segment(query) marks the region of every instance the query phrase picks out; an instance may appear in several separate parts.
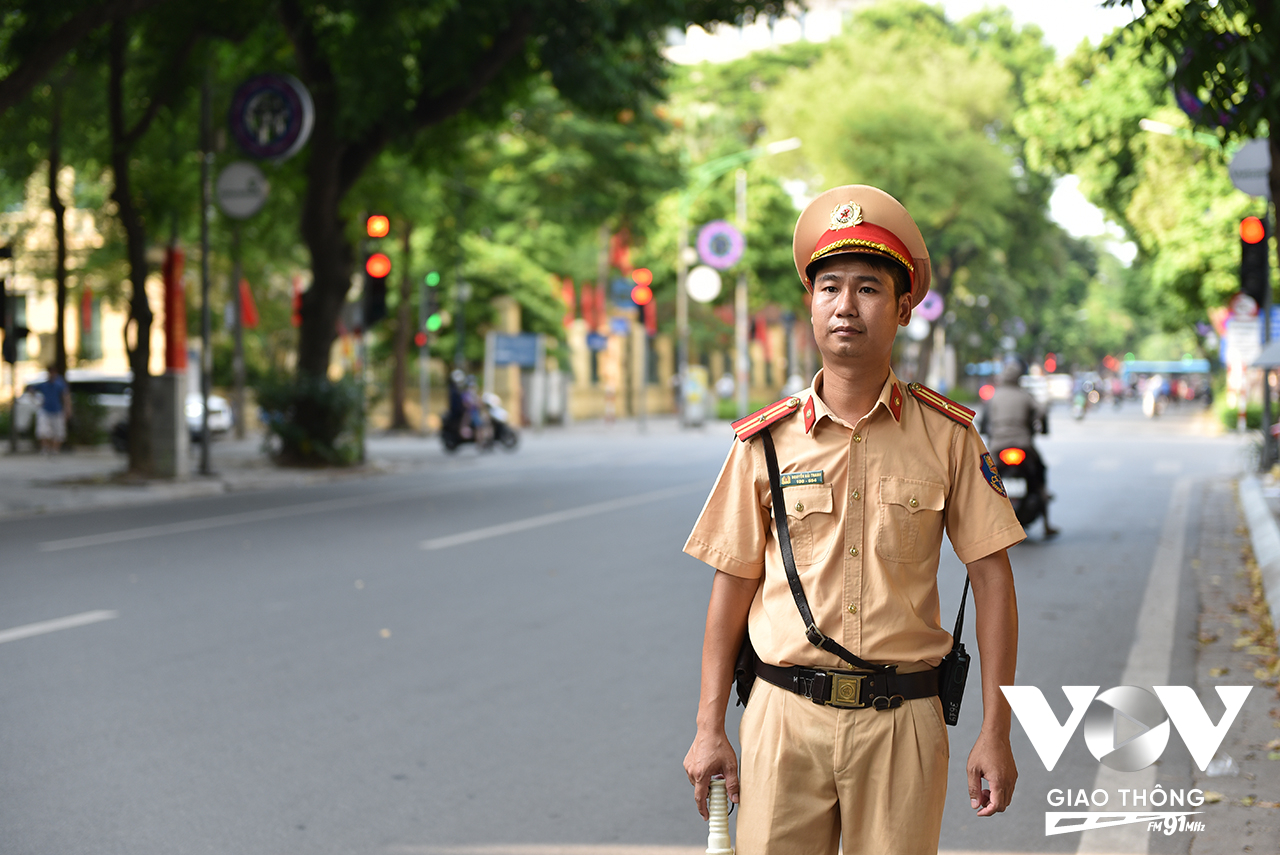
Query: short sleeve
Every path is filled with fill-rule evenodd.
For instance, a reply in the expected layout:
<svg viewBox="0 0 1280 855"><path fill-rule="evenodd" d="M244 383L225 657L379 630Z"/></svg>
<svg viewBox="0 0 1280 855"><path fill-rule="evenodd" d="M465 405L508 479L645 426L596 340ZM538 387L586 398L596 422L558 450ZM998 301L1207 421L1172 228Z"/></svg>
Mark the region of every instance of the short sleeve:
<svg viewBox="0 0 1280 855"><path fill-rule="evenodd" d="M988 452L978 433L970 427L958 430L952 445L952 490L947 504L946 527L948 536L960 561L967 564L1019 543L1027 537L1001 485L997 490L998 479L987 477L983 458Z"/></svg>
<svg viewBox="0 0 1280 855"><path fill-rule="evenodd" d="M760 578L764 573L766 539L768 528L767 512L759 498L754 443L735 441L700 515L684 547L684 552L723 572L746 578Z"/></svg>

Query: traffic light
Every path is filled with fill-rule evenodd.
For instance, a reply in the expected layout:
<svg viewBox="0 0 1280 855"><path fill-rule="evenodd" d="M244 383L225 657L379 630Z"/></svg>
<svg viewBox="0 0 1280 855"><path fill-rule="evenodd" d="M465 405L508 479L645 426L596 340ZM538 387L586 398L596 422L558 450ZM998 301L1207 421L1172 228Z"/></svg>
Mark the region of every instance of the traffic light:
<svg viewBox="0 0 1280 855"><path fill-rule="evenodd" d="M651 303L653 296L651 285L653 278L652 272L646 268L637 268L631 272L631 279L636 283L630 292L632 301L639 307L644 307Z"/></svg>
<svg viewBox="0 0 1280 855"><path fill-rule="evenodd" d="M369 329L387 315L387 277L391 271L391 261L384 253L373 253L368 255L365 262L364 299L363 321L365 330Z"/></svg>
<svg viewBox="0 0 1280 855"><path fill-rule="evenodd" d="M1240 223L1241 253L1240 284L1242 292L1250 296L1261 306L1269 290L1268 237L1267 225L1256 216L1245 217Z"/></svg>
<svg viewBox="0 0 1280 855"><path fill-rule="evenodd" d="M386 237L389 233L389 218L384 215L372 215L367 218L367 235L372 238L379 238Z"/></svg>
<svg viewBox="0 0 1280 855"><path fill-rule="evenodd" d="M1047 353L1044 359L1043 366L1046 374L1052 374L1056 372L1057 364L1057 359L1055 353Z"/></svg>
<svg viewBox="0 0 1280 855"><path fill-rule="evenodd" d="M442 279L437 271L431 271L426 274L424 281L428 289L425 293L426 306L424 310L425 320L424 324L427 331L434 333L439 331L443 324L443 320L439 308L436 289ZM424 334L420 332L423 342L420 347L425 345L426 338Z"/></svg>

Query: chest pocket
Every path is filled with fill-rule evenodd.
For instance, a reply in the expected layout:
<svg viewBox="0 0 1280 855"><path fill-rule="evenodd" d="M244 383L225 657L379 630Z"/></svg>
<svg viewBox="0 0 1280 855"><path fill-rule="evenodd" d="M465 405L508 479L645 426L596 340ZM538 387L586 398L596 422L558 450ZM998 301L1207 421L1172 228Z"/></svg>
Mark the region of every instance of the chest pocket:
<svg viewBox="0 0 1280 855"><path fill-rule="evenodd" d="M880 480L880 520L876 546L876 553L884 560L901 563L918 562L926 559L940 548L945 501L945 487L932 482L882 476Z"/></svg>
<svg viewBox="0 0 1280 855"><path fill-rule="evenodd" d="M825 557L836 534L832 492L830 484L800 485L783 488L788 525L795 561L798 566L809 565Z"/></svg>

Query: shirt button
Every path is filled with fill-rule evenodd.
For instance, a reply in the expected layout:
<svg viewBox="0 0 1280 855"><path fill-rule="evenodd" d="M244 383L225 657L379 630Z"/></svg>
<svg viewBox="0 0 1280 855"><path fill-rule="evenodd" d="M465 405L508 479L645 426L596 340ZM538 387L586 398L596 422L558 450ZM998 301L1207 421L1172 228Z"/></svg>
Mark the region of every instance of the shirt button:
<svg viewBox="0 0 1280 855"><path fill-rule="evenodd" d="M860 492L856 489L852 494L852 499L856 501L860 499Z"/></svg>
<svg viewBox="0 0 1280 855"><path fill-rule="evenodd" d="M862 440L862 438L860 434L855 434L853 437L853 441L856 443L860 443Z"/></svg>
<svg viewBox="0 0 1280 855"><path fill-rule="evenodd" d="M804 506L802 502L797 502L794 507L795 511L798 513L804 512Z"/></svg>
<svg viewBox="0 0 1280 855"><path fill-rule="evenodd" d="M909 505L913 508L918 507L918 502L916 498L912 497L909 501Z"/></svg>
<svg viewBox="0 0 1280 855"><path fill-rule="evenodd" d="M859 608L854 604L849 604L847 607L847 611L851 614L857 614Z"/></svg>
<svg viewBox="0 0 1280 855"><path fill-rule="evenodd" d="M858 557L860 551L855 547L850 547L849 554L853 557Z"/></svg>

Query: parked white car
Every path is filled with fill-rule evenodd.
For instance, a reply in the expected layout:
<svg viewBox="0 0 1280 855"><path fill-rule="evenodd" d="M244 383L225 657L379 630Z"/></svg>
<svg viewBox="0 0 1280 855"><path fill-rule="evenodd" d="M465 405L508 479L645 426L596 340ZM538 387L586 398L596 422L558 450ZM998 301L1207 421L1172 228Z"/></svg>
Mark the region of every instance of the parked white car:
<svg viewBox="0 0 1280 855"><path fill-rule="evenodd" d="M106 409L103 428L114 441L126 437L131 395L132 373L114 374L83 369L69 369L65 377L72 395L92 395L97 403ZM32 430L35 414L42 402L37 387L47 379L47 372L40 372L28 382L23 393L16 402L15 415L17 429L20 433ZM228 401L221 396L211 395L209 399L209 424L211 435L220 435L229 432L234 424L232 409ZM192 439L198 442L201 430L202 399L198 391L187 393L184 409L185 418Z"/></svg>
<svg viewBox="0 0 1280 855"><path fill-rule="evenodd" d="M131 374L115 374L83 369L69 369L65 378L72 395L91 395L97 403L106 409L103 427L109 434L119 423L127 421L132 379ZM14 413L17 431L22 434L32 429L36 412L42 404L42 397L37 387L47 379L47 372L40 372L29 381L16 402Z"/></svg>

